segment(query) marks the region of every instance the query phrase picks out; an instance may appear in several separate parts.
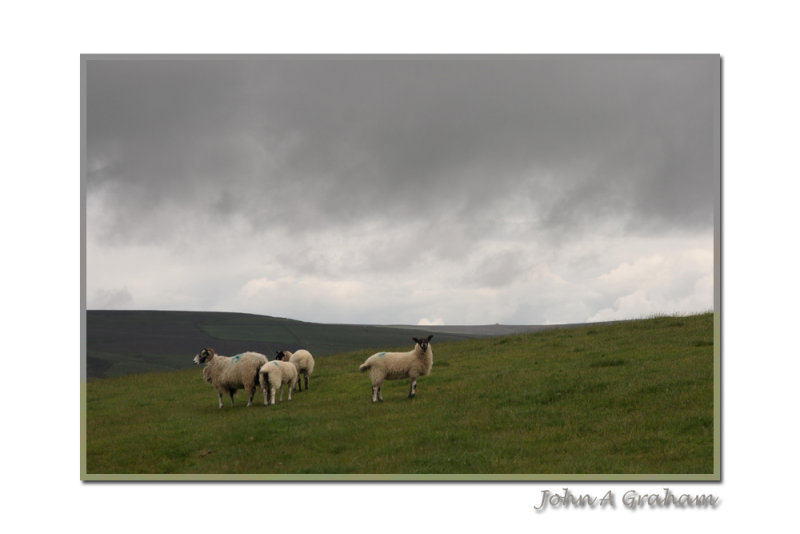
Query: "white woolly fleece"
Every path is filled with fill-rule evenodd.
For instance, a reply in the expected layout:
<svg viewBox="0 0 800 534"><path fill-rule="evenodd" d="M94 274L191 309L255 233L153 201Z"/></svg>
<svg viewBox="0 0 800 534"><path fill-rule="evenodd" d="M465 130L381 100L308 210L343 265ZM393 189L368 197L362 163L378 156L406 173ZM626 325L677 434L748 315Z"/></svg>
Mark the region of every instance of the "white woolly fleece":
<svg viewBox="0 0 800 534"><path fill-rule="evenodd" d="M275 404L275 397L276 391L280 390L279 402L282 402L283 390L283 384L289 384L288 400L291 400L292 390L297 382L298 374L296 366L288 362L277 360L266 362L259 370L259 380L264 396L264 405ZM267 393L270 392L269 399Z"/></svg>
<svg viewBox="0 0 800 534"><path fill-rule="evenodd" d="M371 355L360 367L359 371L369 370L373 386L380 386L384 380L392 380L408 378L414 380L420 376L429 375L433 362L432 347L429 343L427 350L423 353L420 346L416 344L413 350L406 352L382 352Z"/></svg>
<svg viewBox="0 0 800 534"><path fill-rule="evenodd" d="M222 397L225 393L231 396L231 402L233 406L233 396L238 389L245 389L249 394L248 406L250 406L258 383L258 372L262 365L268 361L265 355L254 352L247 352L234 356L224 356L216 354L211 348L207 350L212 354L206 361L206 365L203 370L203 375L206 381L218 391L220 407L222 407ZM195 362L199 364L199 355L195 357Z"/></svg>

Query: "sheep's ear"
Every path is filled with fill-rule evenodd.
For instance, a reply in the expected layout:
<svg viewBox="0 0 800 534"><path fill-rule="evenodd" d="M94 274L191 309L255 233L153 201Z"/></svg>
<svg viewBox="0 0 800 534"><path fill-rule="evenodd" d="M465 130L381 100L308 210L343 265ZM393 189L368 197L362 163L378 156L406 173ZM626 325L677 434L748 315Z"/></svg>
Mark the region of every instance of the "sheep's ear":
<svg viewBox="0 0 800 534"><path fill-rule="evenodd" d="M414 342L419 344L420 342L421 341L416 338L417 337L412 337L412 339Z"/></svg>
<svg viewBox="0 0 800 534"><path fill-rule="evenodd" d="M429 335L427 339L429 341L432 339L433 335Z"/></svg>

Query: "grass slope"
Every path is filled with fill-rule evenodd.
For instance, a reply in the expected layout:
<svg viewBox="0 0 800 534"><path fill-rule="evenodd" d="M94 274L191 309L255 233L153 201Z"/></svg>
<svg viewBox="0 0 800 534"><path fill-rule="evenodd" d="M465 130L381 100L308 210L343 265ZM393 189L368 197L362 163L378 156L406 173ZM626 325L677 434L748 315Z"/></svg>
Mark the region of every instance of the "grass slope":
<svg viewBox="0 0 800 534"><path fill-rule="evenodd" d="M420 378L416 400L407 399L408 380L384 383L384 403L371 404L369 376L356 370L370 351L342 353L319 361L311 380L311 390L295 394L292 401L264 408L258 390L255 407L247 408L245 394L238 392L236 408L217 409L216 392L202 380L200 369L143 374L92 381L85 385L85 429L83 479L154 477L159 474L233 478L297 478L326 479L352 475L362 479L374 474L416 477L458 475L534 478L538 475L645 475L653 477L692 474L718 480L715 458L713 316L706 314L688 317L664 317L495 338L433 344L434 364L431 376ZM410 343L396 348L408 351Z"/></svg>

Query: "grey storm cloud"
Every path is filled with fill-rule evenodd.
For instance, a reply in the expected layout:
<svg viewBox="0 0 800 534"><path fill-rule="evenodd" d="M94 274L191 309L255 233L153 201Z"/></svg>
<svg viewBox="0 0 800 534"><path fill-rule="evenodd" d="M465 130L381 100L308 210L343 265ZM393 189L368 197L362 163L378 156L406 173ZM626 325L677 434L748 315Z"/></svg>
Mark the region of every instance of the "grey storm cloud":
<svg viewBox="0 0 800 534"><path fill-rule="evenodd" d="M665 307L695 308L709 291L706 254L699 254L713 232L719 146L719 58L715 56L510 56L200 56L89 57L84 64L85 184L90 304L263 310L266 305L295 306L300 295L337 319L340 311L353 321L446 320L479 300L494 319L550 321L555 317L604 317ZM660 269L672 294L644 281L649 269ZM379 303L384 299L404 310L403 320ZM284 312L307 319L311 309L297 306ZM670 269L681 269L682 285L670 280Z"/></svg>
<svg viewBox="0 0 800 534"><path fill-rule="evenodd" d="M87 103L88 191L110 184L108 201L116 203L111 227L118 236L135 237L157 209L191 213L198 209L216 217L244 214L255 228L291 223L290 228L356 224L373 218L451 215L467 222L503 206L496 203L510 195L527 196L542 228L592 224L599 218L626 216L630 225L712 225L713 183L714 74L705 55L674 58L642 57L375 58L338 56L292 58L95 60L87 67Z"/></svg>

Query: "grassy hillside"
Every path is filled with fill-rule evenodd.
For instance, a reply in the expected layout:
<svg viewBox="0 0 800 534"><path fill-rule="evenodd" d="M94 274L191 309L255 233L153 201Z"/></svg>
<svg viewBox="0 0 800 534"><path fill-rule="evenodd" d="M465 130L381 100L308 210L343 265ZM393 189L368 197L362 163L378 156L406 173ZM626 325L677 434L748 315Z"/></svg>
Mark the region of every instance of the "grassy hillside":
<svg viewBox="0 0 800 534"><path fill-rule="evenodd" d="M190 367L192 358L204 347L213 347L221 354L236 354L251 349L271 356L278 350L294 350L309 347L317 358L345 351L408 342L411 336L423 333L418 326L413 334L401 327L319 324L266 316L236 313L153 311L112 311L88 310L86 322L87 343L86 374L90 379L156 371L174 370ZM442 332L435 335L438 341L449 341L470 338L480 334Z"/></svg>
<svg viewBox="0 0 800 534"><path fill-rule="evenodd" d="M188 475L199 478L267 478L322 479L390 475L411 477L526 478L563 476L581 478L610 474L656 478L695 475L718 480L714 451L715 419L713 315L707 314L688 317L664 317L606 325L553 330L513 336L442 343L433 342L434 362L432 374L419 380L416 400L407 399L408 381L386 382L383 403L371 404L369 376L357 370L370 351L344 352L319 361L311 380L311 390L294 394L292 401L264 408L258 390L255 407L247 408L244 392L237 393L237 407L218 409L215 391L202 380L200 368L95 380L85 385L84 479L154 477L158 475ZM408 351L410 342L395 347Z"/></svg>

